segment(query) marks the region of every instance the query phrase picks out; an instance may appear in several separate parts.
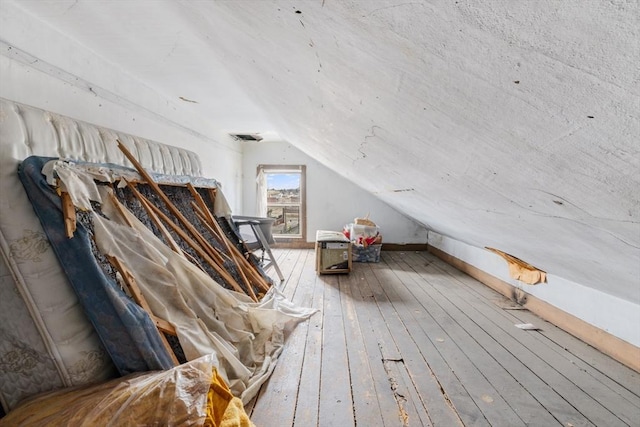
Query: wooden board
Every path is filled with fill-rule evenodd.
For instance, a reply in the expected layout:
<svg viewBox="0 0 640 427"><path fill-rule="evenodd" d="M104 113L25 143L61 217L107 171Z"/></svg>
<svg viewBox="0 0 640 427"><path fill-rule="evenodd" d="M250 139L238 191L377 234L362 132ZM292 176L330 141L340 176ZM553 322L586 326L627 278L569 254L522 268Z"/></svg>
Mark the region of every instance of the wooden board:
<svg viewBox="0 0 640 427"><path fill-rule="evenodd" d="M596 425L621 425L633 423L626 414L632 414L637 407L612 393L609 389L579 368L569 359L536 339L539 333L535 331L523 331L512 326L520 322L512 312L501 310L488 299L479 300L459 298L459 305L464 313L474 314L475 321L500 339L500 345L508 346L507 350L525 364L521 369L530 371L545 382L546 386L542 388L531 385L526 388L531 392L536 392L539 399L547 402L552 413L561 421L579 425L578 420L584 418L596 423ZM458 287L450 287L450 279L446 284L448 290L454 295L467 296L469 291ZM431 281L436 281L443 271L435 269L436 265L430 265L431 270L435 272L429 275ZM533 324L542 325L543 321L536 317ZM521 370L510 369L510 373L521 373ZM565 407L558 410L563 402ZM550 398L557 393L556 398Z"/></svg>
<svg viewBox="0 0 640 427"><path fill-rule="evenodd" d="M269 419L276 417L285 425L293 425L293 420L295 413L299 379L303 361L298 352L304 352L308 327L308 320L295 328L291 334L287 336L287 342L270 379L261 389L258 397L259 405L253 404L250 414L256 418L263 419ZM293 269L292 274L288 276L288 280L299 282L307 259L307 254L299 252L292 265L283 263L283 267ZM293 298L297 287L291 286L284 291L285 295L299 304L306 305L310 303L311 298Z"/></svg>
<svg viewBox="0 0 640 427"><path fill-rule="evenodd" d="M339 277L334 275L323 278L324 288L324 302L323 309L324 319L322 331L322 369L320 373L320 390L319 417L328 425L340 425L346 427L354 424L354 410L352 402L351 382L347 350L343 315L341 307L341 296L338 283Z"/></svg>
<svg viewBox="0 0 640 427"><path fill-rule="evenodd" d="M349 275L316 276L313 250L275 250L287 279L283 284L284 294L303 305L321 308L322 312L299 325L291 334L274 373L252 406L251 419L258 425L314 426L337 425L413 426L510 425L633 425L640 413L640 398L638 378L636 373L525 310L506 310L502 307L513 305L499 294L426 253L404 252L383 253L379 264L356 264ZM513 325L518 322L530 322L543 325L542 331L523 331Z"/></svg>

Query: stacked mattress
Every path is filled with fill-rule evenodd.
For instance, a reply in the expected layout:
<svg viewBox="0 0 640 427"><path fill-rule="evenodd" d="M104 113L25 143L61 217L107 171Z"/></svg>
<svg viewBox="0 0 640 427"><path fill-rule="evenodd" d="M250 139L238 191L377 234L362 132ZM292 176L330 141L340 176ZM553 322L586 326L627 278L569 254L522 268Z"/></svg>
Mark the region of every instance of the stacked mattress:
<svg viewBox="0 0 640 427"><path fill-rule="evenodd" d="M53 252L17 174L18 165L26 158L33 155L54 157L82 161L131 166L117 147L116 138L123 142L147 170L168 175L201 176L201 165L198 156L192 152L124 134L0 98L0 252L2 256L0 260L0 401L5 411L11 410L19 401L34 394L67 386L80 385L99 381L118 375L95 330L87 318Z"/></svg>

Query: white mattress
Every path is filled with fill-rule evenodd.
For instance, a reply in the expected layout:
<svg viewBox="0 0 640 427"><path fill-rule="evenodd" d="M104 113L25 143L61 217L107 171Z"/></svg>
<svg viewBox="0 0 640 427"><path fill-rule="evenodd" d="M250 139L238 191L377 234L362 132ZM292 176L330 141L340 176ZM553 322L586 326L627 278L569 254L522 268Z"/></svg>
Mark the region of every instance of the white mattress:
<svg viewBox="0 0 640 427"><path fill-rule="evenodd" d="M115 140L120 139L137 157L146 169L162 174L201 176L201 165L198 156L192 152L110 130L0 98L0 252L3 258L0 267L0 401L7 412L21 400L42 391L97 381L113 376L115 370L98 337L82 310L48 243L16 172L18 164L28 156L35 155L131 166L117 147Z"/></svg>

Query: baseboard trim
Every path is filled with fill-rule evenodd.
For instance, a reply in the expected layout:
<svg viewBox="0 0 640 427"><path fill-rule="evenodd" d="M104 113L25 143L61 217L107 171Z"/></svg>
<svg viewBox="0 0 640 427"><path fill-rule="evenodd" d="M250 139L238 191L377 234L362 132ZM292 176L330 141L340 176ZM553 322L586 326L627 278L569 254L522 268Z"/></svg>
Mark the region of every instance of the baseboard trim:
<svg viewBox="0 0 640 427"><path fill-rule="evenodd" d="M382 247L381 250L386 251L424 251L428 250L428 244L412 243L382 243Z"/></svg>
<svg viewBox="0 0 640 427"><path fill-rule="evenodd" d="M269 246L272 248L275 249L315 249L315 242L295 241L290 242L278 242Z"/></svg>
<svg viewBox="0 0 640 427"><path fill-rule="evenodd" d="M425 243L426 244L414 244L392 243L383 243L381 249L381 250L386 251L427 251L429 246ZM290 241L292 242L278 242L271 245L271 248L278 249L315 249L315 242Z"/></svg>
<svg viewBox="0 0 640 427"><path fill-rule="evenodd" d="M525 294L523 306L532 312L574 336L634 370L640 373L640 348L584 321L530 294ZM474 266L439 249L429 245L427 250L432 254L508 298L515 300L516 292L523 292L510 284L481 270ZM523 298L518 298L519 302L523 303Z"/></svg>

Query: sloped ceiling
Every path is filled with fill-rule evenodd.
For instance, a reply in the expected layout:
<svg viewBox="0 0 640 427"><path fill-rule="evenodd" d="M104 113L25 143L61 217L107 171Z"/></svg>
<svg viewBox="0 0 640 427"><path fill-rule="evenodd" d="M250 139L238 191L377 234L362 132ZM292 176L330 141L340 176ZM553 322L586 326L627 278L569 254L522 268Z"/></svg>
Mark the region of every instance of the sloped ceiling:
<svg viewBox="0 0 640 427"><path fill-rule="evenodd" d="M456 1L342 0L286 1L78 1L21 2L15 6L28 12L193 115L206 118L221 131L273 132L431 229L479 247L490 246L508 252L552 274L640 303L640 7L637 1ZM135 102L135 90L126 95Z"/></svg>

